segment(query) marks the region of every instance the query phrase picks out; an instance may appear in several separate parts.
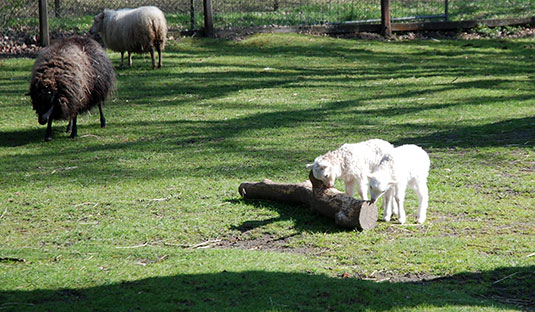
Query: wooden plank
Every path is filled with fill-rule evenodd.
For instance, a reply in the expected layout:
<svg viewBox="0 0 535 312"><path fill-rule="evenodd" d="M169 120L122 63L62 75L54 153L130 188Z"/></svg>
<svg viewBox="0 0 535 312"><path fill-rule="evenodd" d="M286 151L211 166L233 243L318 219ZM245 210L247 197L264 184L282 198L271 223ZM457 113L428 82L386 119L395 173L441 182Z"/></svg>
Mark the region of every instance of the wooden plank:
<svg viewBox="0 0 535 312"><path fill-rule="evenodd" d="M411 23L396 23L392 25L392 31L398 32L411 31L442 31L464 29L470 29L476 27L478 24L490 27L513 26L532 24L535 23L535 17L529 17L525 18L498 19L488 20L473 20L453 22L433 22Z"/></svg>
<svg viewBox="0 0 535 312"><path fill-rule="evenodd" d="M48 18L47 9L47 4L46 0L39 0L39 20L40 40L40 44L44 47L49 45L50 44L49 35Z"/></svg>

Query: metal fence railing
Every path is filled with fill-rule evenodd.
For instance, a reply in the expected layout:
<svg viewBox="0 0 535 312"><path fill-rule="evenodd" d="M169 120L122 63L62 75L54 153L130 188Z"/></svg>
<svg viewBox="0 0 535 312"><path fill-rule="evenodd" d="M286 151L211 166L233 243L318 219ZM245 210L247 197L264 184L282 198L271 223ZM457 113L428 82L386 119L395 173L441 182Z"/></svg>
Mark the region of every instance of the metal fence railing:
<svg viewBox="0 0 535 312"><path fill-rule="evenodd" d="M272 25L315 25L319 24L376 21L381 17L381 0L212 0L215 29L228 29L244 27ZM174 30L197 30L203 28L203 0L47 0L50 27L51 31L70 30L81 32L88 31L94 15L106 8L116 9L126 7L135 7L145 5L156 5L166 14L170 28ZM535 0L479 0L475 1L457 0L390 0L391 16L393 21L418 19L427 20L434 18L444 19L447 7L449 20L457 21L470 19L523 17L535 15ZM0 0L0 31L8 28L35 31L38 24L38 0Z"/></svg>

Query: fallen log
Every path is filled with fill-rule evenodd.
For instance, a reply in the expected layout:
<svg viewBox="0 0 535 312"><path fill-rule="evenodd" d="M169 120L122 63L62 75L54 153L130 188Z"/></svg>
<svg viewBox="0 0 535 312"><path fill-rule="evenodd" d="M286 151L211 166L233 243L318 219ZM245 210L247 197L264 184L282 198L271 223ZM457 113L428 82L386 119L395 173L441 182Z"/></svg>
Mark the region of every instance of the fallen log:
<svg viewBox="0 0 535 312"><path fill-rule="evenodd" d="M261 182L247 182L241 183L238 190L241 196L246 199L259 199L268 200L293 204L302 204L308 206L313 211L335 220L335 224L341 227L350 228L355 228L360 231L372 229L376 226L378 215L377 207L369 201L358 200L343 193L334 188L328 188L319 180L315 179L311 171L309 175L310 180L302 183L292 184L276 183L270 180L266 179Z"/></svg>

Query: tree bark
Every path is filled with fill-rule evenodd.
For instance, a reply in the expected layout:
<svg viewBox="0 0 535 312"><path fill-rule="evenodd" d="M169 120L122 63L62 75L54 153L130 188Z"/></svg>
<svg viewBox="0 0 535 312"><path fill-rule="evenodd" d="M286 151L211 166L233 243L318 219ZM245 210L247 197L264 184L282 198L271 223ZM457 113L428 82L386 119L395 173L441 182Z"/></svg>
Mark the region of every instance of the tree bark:
<svg viewBox="0 0 535 312"><path fill-rule="evenodd" d="M315 179L311 171L308 176L310 180L302 183L294 184L288 184L276 183L270 180L266 179L261 182L245 182L239 185L239 192L242 197L246 199L258 199L269 200L294 204L302 204L308 206L313 211L335 220L335 224L341 227L354 229L355 228L360 231L372 229L376 226L378 215L377 207L372 203L368 201L358 200L343 193L334 188L328 188L320 181Z"/></svg>

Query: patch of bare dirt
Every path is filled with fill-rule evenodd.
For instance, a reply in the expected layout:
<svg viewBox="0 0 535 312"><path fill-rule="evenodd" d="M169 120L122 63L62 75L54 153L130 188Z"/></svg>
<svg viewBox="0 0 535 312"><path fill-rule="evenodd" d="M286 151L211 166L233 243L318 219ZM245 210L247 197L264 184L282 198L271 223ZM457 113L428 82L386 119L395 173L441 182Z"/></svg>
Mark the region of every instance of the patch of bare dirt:
<svg viewBox="0 0 535 312"><path fill-rule="evenodd" d="M393 40L403 41L412 40L464 40L487 39L507 39L520 38L535 37L535 27L526 27L502 27L478 29L474 29L460 32L456 31L430 31L397 33L393 35ZM366 40L386 40L386 38L379 34L361 32L363 33L358 33L338 35L335 37L352 38L356 38Z"/></svg>
<svg viewBox="0 0 535 312"><path fill-rule="evenodd" d="M5 31L2 31L2 34L0 38L0 58L21 57L34 57L38 53L40 49L37 36L28 28L24 28L19 30L15 30L10 28Z"/></svg>
<svg viewBox="0 0 535 312"><path fill-rule="evenodd" d="M0 43L0 58L27 57L35 58L42 48L39 42L38 29L31 27L22 27L17 29L11 28L1 30ZM55 32L50 34L50 40L51 42L77 34L86 34L81 32L78 30L70 30L68 31Z"/></svg>
<svg viewBox="0 0 535 312"><path fill-rule="evenodd" d="M220 241L212 246L216 248L236 248L250 250L258 250L280 252L296 253L299 254L314 255L321 254L323 251L317 248L307 247L291 247L289 244L292 238L299 234L296 233L280 237L270 234L266 234L255 236L248 235L232 236Z"/></svg>

